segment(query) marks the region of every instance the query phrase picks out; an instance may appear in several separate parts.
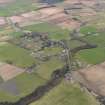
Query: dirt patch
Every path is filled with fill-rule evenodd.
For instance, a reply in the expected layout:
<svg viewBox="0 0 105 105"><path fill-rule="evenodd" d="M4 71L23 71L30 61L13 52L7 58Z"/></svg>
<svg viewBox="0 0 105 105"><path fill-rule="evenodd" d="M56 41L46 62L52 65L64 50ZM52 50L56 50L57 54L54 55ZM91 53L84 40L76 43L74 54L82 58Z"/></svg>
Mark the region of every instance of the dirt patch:
<svg viewBox="0 0 105 105"><path fill-rule="evenodd" d="M25 70L19 68L15 66L7 64L1 64L0 67L0 75L4 81L7 81L17 76L18 75L22 74Z"/></svg>
<svg viewBox="0 0 105 105"><path fill-rule="evenodd" d="M14 16L10 17L10 18L13 23L20 23L25 21L25 18L21 16Z"/></svg>
<svg viewBox="0 0 105 105"><path fill-rule="evenodd" d="M63 12L63 10L56 7L51 7L47 8L44 8L39 10L39 11L41 14L52 15L62 12Z"/></svg>
<svg viewBox="0 0 105 105"><path fill-rule="evenodd" d="M98 64L94 66L89 67L75 72L73 72L73 77L74 79L82 84L87 87L87 88L100 95L105 96L105 61L104 63Z"/></svg>
<svg viewBox="0 0 105 105"><path fill-rule="evenodd" d="M2 41L3 42L10 40L9 39L11 38L8 36L0 36L0 45Z"/></svg>

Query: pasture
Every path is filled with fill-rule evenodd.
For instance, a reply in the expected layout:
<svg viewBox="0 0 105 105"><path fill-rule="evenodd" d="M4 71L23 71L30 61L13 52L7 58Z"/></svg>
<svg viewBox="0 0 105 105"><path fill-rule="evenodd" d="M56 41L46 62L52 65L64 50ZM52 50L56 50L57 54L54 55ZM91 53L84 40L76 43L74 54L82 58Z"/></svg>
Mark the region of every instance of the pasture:
<svg viewBox="0 0 105 105"><path fill-rule="evenodd" d="M26 50L17 46L11 44L5 43L1 45L0 46L0 61L10 63L20 67L25 68L30 66L34 64L35 64L35 59L31 57L29 52Z"/></svg>
<svg viewBox="0 0 105 105"><path fill-rule="evenodd" d="M37 24L24 27L25 30L34 31L32 32L37 32L48 33L49 34L49 38L53 39L54 40L68 39L69 37L69 30L65 29L61 29L61 28L55 25L50 23L44 22L45 23L41 23Z"/></svg>
<svg viewBox="0 0 105 105"><path fill-rule="evenodd" d="M97 28L92 27L88 28L90 27L84 27L79 31L83 34L85 35L83 37L81 37L89 43L95 44L99 47L93 49L89 49L78 52L78 54L76 56L77 58L83 61L85 61L90 64L97 64L102 62L105 61L105 36L104 32L100 32L98 29L98 33L96 29Z"/></svg>
<svg viewBox="0 0 105 105"><path fill-rule="evenodd" d="M36 10L37 6L37 4L31 0L12 0L14 1L11 0L11 2L7 2L0 4L0 16L11 16L15 15L29 11Z"/></svg>
<svg viewBox="0 0 105 105"><path fill-rule="evenodd" d="M22 73L23 74L19 75L12 79L6 82L0 84L1 85L4 84L8 84L9 85L11 81L13 88L14 86L13 82L14 83L16 84L16 90L14 91L18 91L18 94L16 95L12 94L15 93L8 90L10 89L4 89L2 90L0 85L0 100L1 101L8 101L12 102L10 101L15 102L17 100L18 100L22 97L26 96L27 95L33 91L39 86L45 83L46 81L42 78L36 74L32 73L34 74Z"/></svg>
<svg viewBox="0 0 105 105"><path fill-rule="evenodd" d="M96 103L94 98L93 97L89 95L90 94L86 92L82 92L80 88L77 84L72 84L68 83L65 81L62 82L62 83L53 89L42 98L39 100L29 105L98 105L98 103Z"/></svg>

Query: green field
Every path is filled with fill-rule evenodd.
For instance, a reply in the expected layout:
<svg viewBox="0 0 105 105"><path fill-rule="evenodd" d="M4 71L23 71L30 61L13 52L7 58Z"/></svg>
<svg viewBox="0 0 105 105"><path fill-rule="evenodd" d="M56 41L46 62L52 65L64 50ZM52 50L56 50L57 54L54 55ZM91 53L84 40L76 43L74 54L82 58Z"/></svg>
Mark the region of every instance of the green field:
<svg viewBox="0 0 105 105"><path fill-rule="evenodd" d="M88 41L90 43L92 43L98 45L98 47L104 47L105 45L105 33L101 32L99 33L96 34L98 35L90 35L83 38Z"/></svg>
<svg viewBox="0 0 105 105"><path fill-rule="evenodd" d="M97 64L102 62L105 61L105 36L104 32L100 32L100 30L98 33L94 27L83 27L80 31L83 35L84 33L84 37L81 37L84 39L89 43L95 44L99 47L92 49L84 50L79 52L76 56L77 58L90 64ZM87 34L87 33L92 33L88 35Z"/></svg>
<svg viewBox="0 0 105 105"><path fill-rule="evenodd" d="M90 25L91 26L85 26L81 28L80 29L80 33L87 35L88 34L93 34L97 32L97 31L96 27L94 27Z"/></svg>
<svg viewBox="0 0 105 105"><path fill-rule="evenodd" d="M36 69L36 72L37 74L45 79L49 80L53 71L55 71L55 70L60 68L63 67L64 63L60 60L55 57L53 57L53 58L46 62L42 63L38 69L37 71Z"/></svg>
<svg viewBox="0 0 105 105"><path fill-rule="evenodd" d="M53 55L60 54L58 53L62 52L63 48L57 47L54 47L50 48L46 48L44 49L44 53L48 55L48 54Z"/></svg>
<svg viewBox="0 0 105 105"><path fill-rule="evenodd" d="M10 62L17 66L22 67L28 67L33 65L34 63L35 65L35 59L32 58L27 50L24 49L14 45L10 44L6 43L8 44L1 44L0 47L0 61L5 62Z"/></svg>
<svg viewBox="0 0 105 105"><path fill-rule="evenodd" d="M66 81L63 81L62 83L53 89L42 98L39 100L29 105L98 105L100 104L96 103L95 99L86 92L83 92L81 91L79 86L75 84L66 83Z"/></svg>
<svg viewBox="0 0 105 105"><path fill-rule="evenodd" d="M84 50L79 52L76 56L77 58L90 64L97 64L105 61L105 48L96 48L94 49Z"/></svg>
<svg viewBox="0 0 105 105"><path fill-rule="evenodd" d="M69 32L70 34L69 30L63 29L62 29L59 27L55 25L48 23L39 23L41 24L37 24L24 27L25 30L34 31L32 32L37 32L48 33L49 34L49 38L56 40L67 39L69 38Z"/></svg>
<svg viewBox="0 0 105 105"><path fill-rule="evenodd" d="M72 49L83 45L85 44L77 40L70 40L69 42L68 40L68 46Z"/></svg>
<svg viewBox="0 0 105 105"><path fill-rule="evenodd" d="M36 4L31 1L33 0L14 0L13 2L5 4L6 5L0 5L0 16L10 16L15 15L29 11L32 11L37 9L37 5Z"/></svg>
<svg viewBox="0 0 105 105"><path fill-rule="evenodd" d="M20 97L25 96L33 91L39 86L45 83L47 81L38 75L39 74L34 73L30 74L26 73L25 73L21 74L21 75L16 77L16 78L13 79L16 83L17 84L20 91L21 92Z"/></svg>
<svg viewBox="0 0 105 105"><path fill-rule="evenodd" d="M33 73L33 74L24 73L11 80L9 81L14 81L17 85L17 89L19 90L20 94L18 95L14 95L9 92L5 91L0 91L0 101L14 101L14 102L22 97L26 96L27 95L33 91L39 86L45 83L46 81L42 78L37 75L38 74Z"/></svg>

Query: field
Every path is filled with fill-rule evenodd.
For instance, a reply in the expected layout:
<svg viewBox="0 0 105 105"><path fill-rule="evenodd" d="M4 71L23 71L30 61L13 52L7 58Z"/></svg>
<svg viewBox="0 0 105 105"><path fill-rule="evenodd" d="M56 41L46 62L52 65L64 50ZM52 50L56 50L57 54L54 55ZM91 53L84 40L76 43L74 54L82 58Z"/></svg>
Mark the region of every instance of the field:
<svg viewBox="0 0 105 105"><path fill-rule="evenodd" d="M45 80L36 74L30 74L24 73L22 74L11 80L10 80L7 82L5 83L9 85L11 81L12 85L11 87L13 90L12 86L13 88L15 84L16 86L15 92L13 91L8 90L10 89L2 89L0 85L0 101L14 101L14 102L24 96L25 96L31 92L36 88L41 85L45 83ZM18 93L15 93L16 92Z"/></svg>
<svg viewBox="0 0 105 105"><path fill-rule="evenodd" d="M5 83L3 80L1 84L2 85L6 84L8 88L11 83L12 83L13 88L14 86L16 87L15 92L8 89L3 89L3 86L0 87L0 94L1 92L0 100L3 101L15 101L19 99L21 97L25 96L33 91L34 89L43 84L48 80L49 80L51 75L54 70L60 68L64 65L63 62L58 59L58 57L54 57L50 58L50 60L43 62L32 57L31 54L31 50L29 51L26 49L20 47L11 43L12 44L5 42L1 42L5 44L1 44L0 47L0 58L1 62L8 62L12 63L12 64L22 68L27 68L33 65L34 64L39 64L39 63L41 64L35 67L32 74L25 72L13 78L12 78ZM33 25L29 26L23 28L26 30L33 31L33 32L37 32L48 33L52 35L53 39L59 40L65 38L66 38L64 33L63 35L62 32L66 33L66 35L67 37L69 31L67 30L63 30L57 26L52 25L54 24L46 23L42 23ZM16 39L18 42L21 38L21 34L22 35L24 34L21 32L16 32L10 27L3 27L5 28L1 28L0 33L1 31L1 37L6 36L8 36L10 39L7 40L12 40ZM53 47L51 48L47 48L43 50L43 54L46 55L50 54L52 56L58 54L62 51L62 48L57 47ZM62 38L57 35L57 33L60 34L62 34ZM53 37L53 32L56 35L54 36ZM58 38L58 39L56 38L57 36ZM24 83L24 87L23 85ZM16 92L18 93L15 93Z"/></svg>
<svg viewBox="0 0 105 105"><path fill-rule="evenodd" d="M82 38L90 43L95 44L99 47L93 49L85 50L79 52L76 57L82 60L87 61L87 63L92 64L97 64L102 62L105 61L105 53L104 55L105 49L104 47L105 43L105 36L104 32L100 32L102 31L96 29L96 28L92 26L87 26L89 27L84 27L79 31L83 34L85 35L82 37Z"/></svg>
<svg viewBox="0 0 105 105"><path fill-rule="evenodd" d="M88 1L86 0L68 0L54 4L52 6L48 4L38 3L37 0L1 0L0 3L0 46L0 63L5 65L0 65L0 102L5 101L14 102L28 95L40 86L45 85L51 78L54 71L63 67L66 63L68 55L66 52L67 48L69 50L83 46L86 44L86 40L90 44L96 44L97 46L96 48L90 49L81 50L74 55L70 60L74 60L70 63L75 65L77 69L81 68L75 63L86 63L85 68L89 64L93 65L96 64L96 69L92 71L87 70L87 72L83 72L85 76L83 77L84 81L87 77L91 78L89 79L90 85L92 80L95 81L96 84L91 85L96 88L98 86L96 82L100 81L104 84L104 70L100 70L105 68L104 66L98 64L105 61L105 33L104 29L105 27L104 21L105 17L101 11L96 12L95 7L98 2L93 0ZM72 74L63 77L61 83L60 83L49 91L43 97L36 101L29 105L99 105L96 99L85 89L80 86L79 82L71 79ZM83 41L75 39L75 37L79 37L80 39L85 40L85 44ZM59 74L55 76L59 79ZM4 25L2 18L6 23ZM97 78L94 78L94 75L97 75ZM100 89L105 87L103 86L98 88ZM99 78L101 74L102 78ZM81 72L77 70L76 72ZM75 78L78 79L78 77Z"/></svg>
<svg viewBox="0 0 105 105"><path fill-rule="evenodd" d="M0 45L0 60L4 62L9 62L17 66L25 68L26 67L33 65L35 62L35 61L29 54L29 52L23 49L18 47L18 46L13 45L6 43L8 44L4 44Z"/></svg>
<svg viewBox="0 0 105 105"><path fill-rule="evenodd" d="M69 38L69 30L67 29L62 29L59 27L55 25L50 23L45 22L43 23L37 24L24 27L25 30L29 30L34 32L38 32L47 33L49 34L49 38L56 40L67 39Z"/></svg>
<svg viewBox="0 0 105 105"><path fill-rule="evenodd" d="M7 81L23 73L25 70L18 68L12 65L6 64L1 64L0 67L0 75L4 81Z"/></svg>
<svg viewBox="0 0 105 105"><path fill-rule="evenodd" d="M12 81L12 86L16 85L16 90L14 90L19 92L19 93L14 95L14 92L12 92L7 89L3 89L1 88L0 90L2 90L2 92L0 92L2 95L4 91L4 96L2 96L4 97L0 96L0 100L3 101L3 100L12 101L12 99L15 101L20 98L20 97L25 96L30 93L36 88L41 85L47 82L47 80L49 80L52 73L55 69L60 68L61 68L62 65L63 67L63 63L55 58L52 58L51 60L40 65L40 67L36 68L34 72L32 73L31 74L26 72L27 73L22 73L22 74L17 76L6 82L6 84L8 84L9 85ZM3 85L3 82L2 83Z"/></svg>
<svg viewBox="0 0 105 105"><path fill-rule="evenodd" d="M49 80L53 71L62 67L63 67L64 63L56 58L57 57L53 57L52 59L47 62L46 62L41 65L40 66L36 72L37 74L38 72L38 75L48 80ZM47 73L46 74L46 72L47 72Z"/></svg>
<svg viewBox="0 0 105 105"><path fill-rule="evenodd" d="M14 1L11 0L10 4L8 1L6 4L6 2L2 4L0 4L0 16L8 16L15 15L29 11L35 10L37 8L37 4L33 3L32 0L28 1L30 0L12 0Z"/></svg>
<svg viewBox="0 0 105 105"><path fill-rule="evenodd" d="M105 82L104 78L105 72L105 68L104 70L105 66L105 62L103 62L103 63L88 67L88 68L81 69L77 72L78 71L74 72L73 73L74 76L73 77L78 81L89 89L93 91L94 93L99 94L103 96L105 96L105 90L104 92L105 88L104 84Z"/></svg>
<svg viewBox="0 0 105 105"><path fill-rule="evenodd" d="M72 84L68 83L65 81L63 81L60 85L56 87L48 93L41 99L40 100L35 102L36 103L29 104L32 105L45 105L43 104L48 105L97 105L99 104L95 102L94 98L87 93L88 92L83 92L81 91L79 86L76 84Z"/></svg>
<svg viewBox="0 0 105 105"><path fill-rule="evenodd" d="M28 51L25 49L21 48L18 46L8 43L7 43L0 46L0 55L1 61L6 62L13 62L13 64L19 67L25 68L29 67L34 64L38 64L31 74L26 72L13 78L5 83L4 80L1 84L0 92L1 93L0 100L3 101L15 101L24 96L25 96L30 93L39 86L45 83L46 83L47 80L49 80L52 73L54 71L59 68L61 68L64 64L66 62L61 61L57 56L54 57L53 55L59 54L63 49L58 47L46 48L43 50L43 54L46 55L48 54L52 56L50 59L50 60L43 62L34 58L30 55L30 52L33 50ZM84 105L84 103L88 105L97 105L95 104L95 100L93 97L89 102L91 96L86 93L82 93L79 87L71 84L66 84L63 82L52 90L48 95L45 95L42 99L37 102L36 102L31 105L42 105L43 103L47 105L48 104L49 105L49 103L53 105L52 101L56 99L51 97L58 97L55 102L55 104L59 104L61 105L65 103L67 104L78 105L78 103L82 105L83 104ZM41 24L37 24L29 26L23 27L23 29L34 32L48 33L48 36L49 38L57 41L58 40L66 39L66 40L70 39L70 34L69 36L70 31L66 29L61 29L61 28L50 23L39 23ZM7 32L7 34L13 41L15 37L17 40L21 39L22 32L16 32L13 30L9 29ZM71 41L69 44L71 48L74 48L84 44L78 41ZM13 88L15 85L15 91L12 91L8 89L3 88L3 86L9 87L12 83ZM2 33L6 32L4 30L6 29L1 29L1 33ZM81 94L81 97L77 97L77 94ZM46 101L50 99L48 98L52 98L52 100L48 101ZM59 100L62 100L60 103ZM23 85L24 83L24 87ZM69 91L68 89L69 87ZM45 96L45 100L44 98Z"/></svg>

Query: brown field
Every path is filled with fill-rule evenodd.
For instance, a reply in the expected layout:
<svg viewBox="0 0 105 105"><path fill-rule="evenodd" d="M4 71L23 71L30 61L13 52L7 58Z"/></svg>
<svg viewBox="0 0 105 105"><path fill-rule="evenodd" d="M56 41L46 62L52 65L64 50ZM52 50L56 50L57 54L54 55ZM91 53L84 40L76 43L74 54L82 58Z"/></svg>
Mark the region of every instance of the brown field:
<svg viewBox="0 0 105 105"><path fill-rule="evenodd" d="M10 18L13 23L17 23L15 22L20 23L25 21L25 18L21 16L14 16L10 17Z"/></svg>
<svg viewBox="0 0 105 105"><path fill-rule="evenodd" d="M11 21L14 23L18 22L20 25L28 22L32 22L33 20L33 22L37 21L41 21L50 22L61 27L62 28L72 29L71 28L73 29L76 28L80 25L79 22L72 19L69 18L71 17L67 17L69 16L65 14L62 9L55 7L50 7L48 8L44 8L37 11L36 12L34 11L22 14L18 16L14 16L10 17Z"/></svg>
<svg viewBox="0 0 105 105"><path fill-rule="evenodd" d="M92 9L91 9L88 8L84 9L78 14L83 17L86 16L84 17L88 16L86 17L91 16L95 16L96 14L96 12Z"/></svg>
<svg viewBox="0 0 105 105"><path fill-rule="evenodd" d="M0 17L0 26L7 24L6 23L5 18L4 17Z"/></svg>
<svg viewBox="0 0 105 105"><path fill-rule="evenodd" d="M73 74L73 78L77 81L84 85L86 87L91 90L95 93L100 95L105 96L105 61L104 63L98 64L94 66L88 67L72 73Z"/></svg>
<svg viewBox="0 0 105 105"><path fill-rule="evenodd" d="M47 8L43 8L36 11L33 11L25 13L15 16L12 16L8 18L14 23L18 23L22 26L24 26L24 24L25 24L29 25L27 23L35 22L39 21L39 22L41 21L46 22L50 22L61 27L62 28L72 29L77 28L80 24L79 22L72 19L67 15L66 15L62 9L61 8L53 7L49 7ZM1 26L5 25L7 21L6 21L4 17L0 17L0 26Z"/></svg>
<svg viewBox="0 0 105 105"><path fill-rule="evenodd" d="M22 74L25 70L22 69L12 65L8 64L1 64L0 67L0 75L4 81L7 81L17 76L18 75Z"/></svg>
<svg viewBox="0 0 105 105"><path fill-rule="evenodd" d="M4 4L7 3L15 1L13 0L0 0L0 4Z"/></svg>

